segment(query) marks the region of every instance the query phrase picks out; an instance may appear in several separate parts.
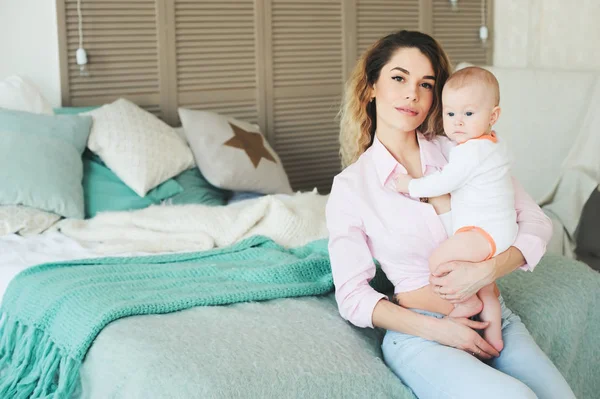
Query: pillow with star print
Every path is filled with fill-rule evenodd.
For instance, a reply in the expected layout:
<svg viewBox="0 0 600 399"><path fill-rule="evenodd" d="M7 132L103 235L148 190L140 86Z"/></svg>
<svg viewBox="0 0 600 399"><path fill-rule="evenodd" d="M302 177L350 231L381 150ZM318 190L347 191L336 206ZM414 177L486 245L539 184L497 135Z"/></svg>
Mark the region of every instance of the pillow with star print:
<svg viewBox="0 0 600 399"><path fill-rule="evenodd" d="M265 194L292 193L287 175L278 156L261 133L258 126L230 117L210 111L194 110L179 107L178 111L188 143L193 153L197 165L204 177L213 185L220 188L236 191L251 191Z"/></svg>

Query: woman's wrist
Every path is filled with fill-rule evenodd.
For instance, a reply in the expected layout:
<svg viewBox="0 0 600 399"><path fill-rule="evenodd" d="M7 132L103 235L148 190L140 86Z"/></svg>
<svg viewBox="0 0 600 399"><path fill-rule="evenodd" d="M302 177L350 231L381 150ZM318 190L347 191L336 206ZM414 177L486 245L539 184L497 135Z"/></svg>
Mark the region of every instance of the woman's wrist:
<svg viewBox="0 0 600 399"><path fill-rule="evenodd" d="M442 326L440 320L434 317L423 315L412 311L386 300L380 300L376 305L373 312L373 325L380 328L400 332L407 334L421 337L425 339L436 341L439 337L440 329Z"/></svg>
<svg viewBox="0 0 600 399"><path fill-rule="evenodd" d="M513 246L511 246L505 251L490 260L491 274L491 283L502 277L510 273L525 264L525 258L519 249Z"/></svg>
<svg viewBox="0 0 600 399"><path fill-rule="evenodd" d="M407 310L407 311L412 313L415 317L415 331L410 335L414 335L430 341L439 342L441 339L441 335L444 331L443 320L432 316L426 315L421 314Z"/></svg>
<svg viewBox="0 0 600 399"><path fill-rule="evenodd" d="M499 278L497 271L498 269L498 257L496 257L489 259L486 263L487 267L483 268L485 270L486 274L483 280L485 281L485 285L488 285L495 282L497 278Z"/></svg>
<svg viewBox="0 0 600 399"><path fill-rule="evenodd" d="M426 318L423 323L423 331L421 337L428 340L438 342L440 341L440 335L439 337L440 332L444 329L442 320L435 317L428 316L422 315Z"/></svg>

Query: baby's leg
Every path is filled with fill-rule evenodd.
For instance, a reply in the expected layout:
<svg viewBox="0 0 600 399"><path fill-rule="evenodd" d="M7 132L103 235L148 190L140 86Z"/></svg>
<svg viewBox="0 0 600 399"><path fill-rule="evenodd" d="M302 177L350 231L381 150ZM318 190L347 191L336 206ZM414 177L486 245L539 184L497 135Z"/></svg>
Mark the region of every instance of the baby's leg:
<svg viewBox="0 0 600 399"><path fill-rule="evenodd" d="M472 230L464 232L458 232L440 244L429 259L430 269L433 272L441 264L453 261L458 261L479 262L484 260L489 257L491 249L488 241L481 233Z"/></svg>
<svg viewBox="0 0 600 399"><path fill-rule="evenodd" d="M480 316L481 320L489 322L489 326L484 331L484 339L488 342L499 352L503 350L503 344L501 326L501 308L497 293L495 291L494 284L489 284L481 289L477 294L484 306Z"/></svg>
<svg viewBox="0 0 600 399"><path fill-rule="evenodd" d="M457 233L445 241L437 248L429 259L430 269L433 272L441 264L452 261L462 261L477 262L485 260L490 254L491 249L488 241L483 235L475 231L466 231ZM462 303L455 305L455 309L450 314L450 316L457 317L469 317L479 313L482 309L482 303L475 294L468 300Z"/></svg>

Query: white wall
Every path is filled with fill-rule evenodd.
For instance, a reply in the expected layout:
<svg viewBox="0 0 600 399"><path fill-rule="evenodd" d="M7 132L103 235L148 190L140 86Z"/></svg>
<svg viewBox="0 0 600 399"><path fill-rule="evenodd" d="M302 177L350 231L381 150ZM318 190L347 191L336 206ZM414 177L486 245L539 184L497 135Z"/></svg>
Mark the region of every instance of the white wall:
<svg viewBox="0 0 600 399"><path fill-rule="evenodd" d="M552 68L584 70L600 70L600 54L598 42L600 41L600 0L495 0L494 19L495 38L494 45L494 65L502 66Z"/></svg>
<svg viewBox="0 0 600 399"><path fill-rule="evenodd" d="M600 68L600 52L597 44L600 40L600 0L495 0L495 25L494 64L500 66L556 68L588 70ZM55 0L0 0L0 53L2 57L0 64L0 79L15 73L26 76L41 88L42 92L54 106L60 106L60 80Z"/></svg>
<svg viewBox="0 0 600 399"><path fill-rule="evenodd" d="M23 75L36 84L53 106L59 106L61 101L57 25L55 0L0 0L0 79L13 74Z"/></svg>

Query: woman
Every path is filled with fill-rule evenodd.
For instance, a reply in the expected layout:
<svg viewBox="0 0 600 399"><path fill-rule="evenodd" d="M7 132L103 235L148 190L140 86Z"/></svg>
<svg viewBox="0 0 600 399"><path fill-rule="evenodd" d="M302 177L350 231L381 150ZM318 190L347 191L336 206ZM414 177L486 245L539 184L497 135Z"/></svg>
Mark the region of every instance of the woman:
<svg viewBox="0 0 600 399"><path fill-rule="evenodd" d="M360 327L381 327L387 330L382 346L385 361L394 373L421 398L441 397L464 398L574 398L573 393L560 373L535 343L520 319L502 303L504 349L499 353L475 331L486 328L485 323L468 319L447 317L455 303L468 299L483 287L518 268L532 270L543 254L551 233L551 223L521 187L515 182L515 198L519 230L514 246L490 260L476 264L456 262L439 266L433 276L429 275L428 259L435 248L448 237L450 204L448 195L434 198L412 198L396 193L393 187L394 177L399 173L420 177L444 168L451 142L442 135L441 92L450 70L448 58L435 40L419 32L400 31L380 39L359 60L348 83L341 112L341 151L343 164L348 167L335 178L327 207L327 222L330 235L329 246L337 300L341 316ZM394 302L370 287L369 282L375 274L374 257L395 287Z"/></svg>

